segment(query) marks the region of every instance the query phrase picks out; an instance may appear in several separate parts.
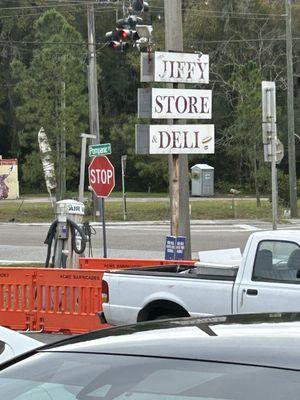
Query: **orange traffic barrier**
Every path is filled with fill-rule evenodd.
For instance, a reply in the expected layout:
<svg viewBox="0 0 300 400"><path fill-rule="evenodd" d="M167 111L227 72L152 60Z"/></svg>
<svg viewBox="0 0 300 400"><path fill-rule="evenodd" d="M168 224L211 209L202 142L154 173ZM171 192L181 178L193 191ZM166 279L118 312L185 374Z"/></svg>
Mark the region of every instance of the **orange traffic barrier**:
<svg viewBox="0 0 300 400"><path fill-rule="evenodd" d="M37 271L36 277L37 299L37 330L41 329L46 332L80 333L98 329L102 327L97 313L102 310L102 299L101 292L102 286L101 282L103 273L96 271L85 270L85 271L65 269L45 269Z"/></svg>
<svg viewBox="0 0 300 400"><path fill-rule="evenodd" d="M100 322L97 313L102 310L101 283L103 273L101 271L53 269L20 268L0 268L0 324L12 329L51 332L80 333L105 327Z"/></svg>
<svg viewBox="0 0 300 400"><path fill-rule="evenodd" d="M194 261L153 260L145 259L126 259L114 258L108 259L80 258L81 269L24 268L20 267L0 267L0 325L17 330L24 330L49 332L81 333L101 328L107 325L101 325L97 312L102 311L102 278L105 271L112 269L132 268L146 266L178 264L185 265L193 265Z"/></svg>
<svg viewBox="0 0 300 400"><path fill-rule="evenodd" d="M0 325L2 325L17 330L22 330L31 329L34 323L35 317L34 292L33 291L34 273L35 269L23 269L23 267L19 273L19 268L1 268L0 273Z"/></svg>
<svg viewBox="0 0 300 400"><path fill-rule="evenodd" d="M104 271L110 269L121 269L148 266L158 266L175 264L178 265L194 265L195 261L191 260L175 260L153 259L136 259L114 258L80 258L79 261L81 269L89 269L102 270Z"/></svg>

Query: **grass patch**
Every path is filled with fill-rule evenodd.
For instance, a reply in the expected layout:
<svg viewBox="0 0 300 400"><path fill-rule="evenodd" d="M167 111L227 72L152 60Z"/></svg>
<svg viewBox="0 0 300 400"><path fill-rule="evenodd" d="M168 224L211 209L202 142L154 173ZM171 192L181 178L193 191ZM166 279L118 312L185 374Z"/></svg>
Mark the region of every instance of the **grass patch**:
<svg viewBox="0 0 300 400"><path fill-rule="evenodd" d="M261 207L256 207L256 200L237 200L233 204L231 199L225 200L210 199L195 201L190 201L191 219L257 219L272 220L272 207L270 201L262 201ZM53 209L50 203L42 202L10 202L0 201L0 222L50 222L54 220L55 216ZM150 201L133 202L127 201L127 221L151 221L170 220L170 212L169 201ZM105 212L107 221L123 221L123 204L121 198L120 201L105 201ZM87 207L85 219L92 221L93 217L89 212L89 207Z"/></svg>
<svg viewBox="0 0 300 400"><path fill-rule="evenodd" d="M157 193L139 192L126 192L126 197L129 198L145 198L149 197L156 198L164 198L169 196L170 195L166 192ZM25 193L27 194L21 194L21 198L48 198L50 194L46 193L29 194ZM113 191L110 197L115 198L122 198L122 194L123 195L121 191ZM73 199L78 199L78 192L68 192L66 197ZM83 194L87 198L91 198L92 196L91 192L89 191L88 191Z"/></svg>
<svg viewBox="0 0 300 400"><path fill-rule="evenodd" d="M272 220L272 204L268 201L261 201L261 207L256 207L256 200L244 200L238 201L237 199L233 205L231 198L227 200L224 200L191 202L191 219L259 219Z"/></svg>

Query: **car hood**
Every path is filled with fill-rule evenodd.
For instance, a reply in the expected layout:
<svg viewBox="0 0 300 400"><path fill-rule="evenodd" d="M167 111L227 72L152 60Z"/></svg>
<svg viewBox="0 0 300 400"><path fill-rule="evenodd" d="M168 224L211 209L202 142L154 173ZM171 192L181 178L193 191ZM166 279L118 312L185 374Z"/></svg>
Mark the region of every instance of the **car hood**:
<svg viewBox="0 0 300 400"><path fill-rule="evenodd" d="M0 353L0 364L14 357L29 351L37 348L43 346L43 343L37 340L28 337L24 335L4 327L0 327L0 339L5 345L3 349L2 353Z"/></svg>
<svg viewBox="0 0 300 400"><path fill-rule="evenodd" d="M156 357L163 357L235 363L284 368L300 369L300 316L291 315L273 314L267 318L249 316L244 319L228 317L217 317L202 319L188 318L127 326L95 332L66 341L60 345L53 345L41 351L84 352Z"/></svg>

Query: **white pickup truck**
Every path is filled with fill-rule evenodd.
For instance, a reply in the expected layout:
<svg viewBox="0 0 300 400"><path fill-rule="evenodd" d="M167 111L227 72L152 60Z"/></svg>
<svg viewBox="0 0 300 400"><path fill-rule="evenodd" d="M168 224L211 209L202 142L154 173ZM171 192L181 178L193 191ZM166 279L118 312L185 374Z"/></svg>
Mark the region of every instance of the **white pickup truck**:
<svg viewBox="0 0 300 400"><path fill-rule="evenodd" d="M240 264L235 266L214 265L178 266L147 267L106 272L103 277L102 289L104 302L103 306L104 316L108 323L115 325L125 324L157 319L186 316L202 316L244 313L296 311L300 312L300 233L296 230L267 231L253 233L248 240Z"/></svg>

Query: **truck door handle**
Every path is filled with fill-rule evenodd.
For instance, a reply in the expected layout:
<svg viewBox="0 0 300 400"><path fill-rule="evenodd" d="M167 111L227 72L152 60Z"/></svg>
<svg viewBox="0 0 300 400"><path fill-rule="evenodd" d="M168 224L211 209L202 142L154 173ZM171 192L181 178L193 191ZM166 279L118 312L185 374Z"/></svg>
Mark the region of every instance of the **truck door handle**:
<svg viewBox="0 0 300 400"><path fill-rule="evenodd" d="M247 295L255 296L258 295L258 290L254 289L247 289L246 294L247 292Z"/></svg>

